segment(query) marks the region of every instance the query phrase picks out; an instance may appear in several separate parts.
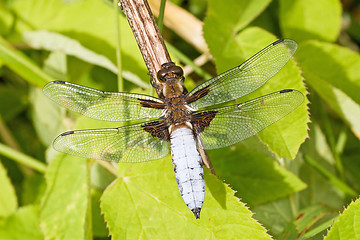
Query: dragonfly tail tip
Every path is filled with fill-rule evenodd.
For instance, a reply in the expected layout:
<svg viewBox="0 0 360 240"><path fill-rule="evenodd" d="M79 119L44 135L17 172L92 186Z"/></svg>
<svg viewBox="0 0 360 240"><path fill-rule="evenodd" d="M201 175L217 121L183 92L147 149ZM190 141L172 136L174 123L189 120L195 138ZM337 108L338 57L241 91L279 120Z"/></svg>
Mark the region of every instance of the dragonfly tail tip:
<svg viewBox="0 0 360 240"><path fill-rule="evenodd" d="M192 210L192 211L194 214L196 218L196 219L200 219L200 212L201 208L195 208L193 209Z"/></svg>

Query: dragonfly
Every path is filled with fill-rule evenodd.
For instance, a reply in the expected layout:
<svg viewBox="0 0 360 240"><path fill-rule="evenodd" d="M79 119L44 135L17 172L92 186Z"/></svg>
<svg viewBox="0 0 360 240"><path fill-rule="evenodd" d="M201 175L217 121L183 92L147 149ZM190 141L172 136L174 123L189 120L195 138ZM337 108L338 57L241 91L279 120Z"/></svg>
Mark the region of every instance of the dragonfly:
<svg viewBox="0 0 360 240"><path fill-rule="evenodd" d="M164 63L157 73L158 84L154 86L161 89L158 98L147 95L121 92L106 92L63 81L54 81L45 85L43 89L44 94L63 107L91 118L107 121L125 121L142 120L134 124L113 128L68 131L59 135L53 142L53 147L58 151L86 158L103 160L113 162L123 162L134 163L160 159L171 153L173 167L180 194L184 202L193 213L196 219L200 218L200 213L205 197L205 187L203 165L211 166L205 150L221 148L235 144L256 134L287 115L303 103L304 95L299 91L292 89L281 90L238 104L229 105L224 104L249 94L259 88L284 67L296 50L297 46L295 41L288 39L281 39L272 43L240 65L204 82L189 92L184 85L184 74L182 68L172 62ZM211 107L218 104L226 105L219 107Z"/></svg>

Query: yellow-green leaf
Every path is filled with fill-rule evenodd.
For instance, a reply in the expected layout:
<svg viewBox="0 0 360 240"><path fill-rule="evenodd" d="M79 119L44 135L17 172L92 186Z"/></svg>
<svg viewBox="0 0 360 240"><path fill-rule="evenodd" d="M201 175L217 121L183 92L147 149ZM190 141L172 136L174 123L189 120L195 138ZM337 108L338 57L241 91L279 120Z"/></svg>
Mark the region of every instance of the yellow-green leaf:
<svg viewBox="0 0 360 240"><path fill-rule="evenodd" d="M333 225L328 234L325 238L325 240L338 240L359 239L360 237L360 201L358 198L357 200L351 203L339 217L335 223Z"/></svg>
<svg viewBox="0 0 360 240"><path fill-rule="evenodd" d="M285 37L293 39L297 41L302 41L312 39L323 40L332 42L336 40L340 30L342 20L341 15L342 11L340 1L336 0L318 0L314 1L310 0L280 0L280 26Z"/></svg>
<svg viewBox="0 0 360 240"><path fill-rule="evenodd" d="M59 154L56 158L52 160L47 170L46 177L46 182L47 184L46 191L42 200L40 211L40 225L46 239L90 239L92 234L88 235L88 228L89 226L87 217L90 201L88 171L88 164L86 160L71 156L69 155Z"/></svg>
<svg viewBox="0 0 360 240"><path fill-rule="evenodd" d="M29 205L28 206L19 208L15 213L11 215L7 218L0 220L0 239L13 240L40 240L45 239L40 230L39 223L39 219L38 206Z"/></svg>
<svg viewBox="0 0 360 240"><path fill-rule="evenodd" d="M7 175L6 171L0 160L0 190L1 188L0 195L0 217L6 217L15 212L15 211L17 207L17 198L16 196L14 187L13 187L11 182Z"/></svg>
<svg viewBox="0 0 360 240"><path fill-rule="evenodd" d="M308 41L300 44L296 57L300 65L303 70L303 74L307 82L321 97L347 124L357 137L360 138L360 126L359 122L360 116L360 58L358 54L338 45L316 41Z"/></svg>
<svg viewBox="0 0 360 240"><path fill-rule="evenodd" d="M175 179L170 157L162 160L135 164L119 164L119 177L104 193L101 199L101 208L113 239L170 239L174 238L179 239L271 239L264 228L252 218L252 212L234 196L234 192L220 180L206 170L205 176L206 188L204 205L201 211L200 219L196 220L193 214L184 203L180 195Z"/></svg>

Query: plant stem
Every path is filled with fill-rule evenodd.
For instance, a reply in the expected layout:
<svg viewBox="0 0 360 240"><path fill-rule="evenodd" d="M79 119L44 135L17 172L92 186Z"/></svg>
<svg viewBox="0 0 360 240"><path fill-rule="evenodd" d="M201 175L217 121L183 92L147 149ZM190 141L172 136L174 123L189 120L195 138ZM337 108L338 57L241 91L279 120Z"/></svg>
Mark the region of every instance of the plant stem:
<svg viewBox="0 0 360 240"><path fill-rule="evenodd" d="M121 31L119 21L120 21L118 9L119 8L118 4L118 0L113 0L113 6L115 18L116 36L116 57L118 72L117 76L118 82L118 88L119 92L123 92L123 85L122 68L121 49L121 44L120 37Z"/></svg>
<svg viewBox="0 0 360 240"><path fill-rule="evenodd" d="M31 157L13 149L1 143L0 144L0 154L11 159L15 161L38 171L42 173L44 173L46 169L46 165L38 160Z"/></svg>
<svg viewBox="0 0 360 240"><path fill-rule="evenodd" d="M158 20L158 24L159 32L162 33L163 23L164 16L165 6L166 0L161 0L160 11L159 10Z"/></svg>

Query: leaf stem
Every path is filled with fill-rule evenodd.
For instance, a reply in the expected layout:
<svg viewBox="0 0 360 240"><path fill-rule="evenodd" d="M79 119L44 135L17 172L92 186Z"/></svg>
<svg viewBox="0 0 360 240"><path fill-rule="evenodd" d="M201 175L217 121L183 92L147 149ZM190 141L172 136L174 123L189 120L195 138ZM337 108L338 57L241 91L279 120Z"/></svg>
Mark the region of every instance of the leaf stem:
<svg viewBox="0 0 360 240"><path fill-rule="evenodd" d="M0 154L13 160L17 162L25 165L42 173L44 173L46 169L46 165L38 160L31 157L13 149L1 143L0 144Z"/></svg>

